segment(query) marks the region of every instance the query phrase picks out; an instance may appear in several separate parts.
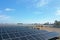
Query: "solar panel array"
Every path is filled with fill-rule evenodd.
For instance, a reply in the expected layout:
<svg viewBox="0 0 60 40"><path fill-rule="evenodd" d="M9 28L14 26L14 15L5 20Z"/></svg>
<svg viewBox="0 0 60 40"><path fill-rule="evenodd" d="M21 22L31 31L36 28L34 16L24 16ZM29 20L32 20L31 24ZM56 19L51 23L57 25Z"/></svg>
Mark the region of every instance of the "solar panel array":
<svg viewBox="0 0 60 40"><path fill-rule="evenodd" d="M47 40L51 38L59 36L57 35L59 34L52 32L50 32L43 30L30 29L26 28L21 26L22 27L18 26L6 26L2 27L1 25L0 30L0 40Z"/></svg>

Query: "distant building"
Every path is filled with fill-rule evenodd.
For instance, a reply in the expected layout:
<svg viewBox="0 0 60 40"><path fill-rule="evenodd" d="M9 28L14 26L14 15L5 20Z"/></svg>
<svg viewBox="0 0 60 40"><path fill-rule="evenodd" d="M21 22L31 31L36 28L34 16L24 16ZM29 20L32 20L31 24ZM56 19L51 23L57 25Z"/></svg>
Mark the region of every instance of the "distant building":
<svg viewBox="0 0 60 40"><path fill-rule="evenodd" d="M16 24L22 26L24 24L22 23L18 23Z"/></svg>

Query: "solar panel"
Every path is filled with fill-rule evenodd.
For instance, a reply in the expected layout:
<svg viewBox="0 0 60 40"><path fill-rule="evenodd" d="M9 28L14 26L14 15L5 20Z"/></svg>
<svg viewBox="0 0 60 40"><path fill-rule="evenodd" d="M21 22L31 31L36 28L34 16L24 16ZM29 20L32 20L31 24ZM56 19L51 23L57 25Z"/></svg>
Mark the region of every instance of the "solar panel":
<svg viewBox="0 0 60 40"><path fill-rule="evenodd" d="M16 37L20 37L19 33L14 33Z"/></svg>
<svg viewBox="0 0 60 40"><path fill-rule="evenodd" d="M12 38L14 39L10 39L13 40L20 40L20 38Z"/></svg>
<svg viewBox="0 0 60 40"><path fill-rule="evenodd" d="M9 34L10 38L15 38L15 37L14 33L9 33L8 36Z"/></svg>
<svg viewBox="0 0 60 40"><path fill-rule="evenodd" d="M23 40L27 40L27 38L26 37L22 37L19 39Z"/></svg>
<svg viewBox="0 0 60 40"><path fill-rule="evenodd" d="M0 40L2 40L1 34L0 36Z"/></svg>
<svg viewBox="0 0 60 40"><path fill-rule="evenodd" d="M42 40L40 38L35 35L33 35L31 36L37 39L35 40Z"/></svg>
<svg viewBox="0 0 60 40"><path fill-rule="evenodd" d="M32 40L36 40L31 36L26 36L27 39Z"/></svg>
<svg viewBox="0 0 60 40"><path fill-rule="evenodd" d="M0 40L47 40L54 37L58 37L58 33L54 32L50 32L43 30L39 30L26 28L21 26L5 26L3 27L4 26L0 27Z"/></svg>

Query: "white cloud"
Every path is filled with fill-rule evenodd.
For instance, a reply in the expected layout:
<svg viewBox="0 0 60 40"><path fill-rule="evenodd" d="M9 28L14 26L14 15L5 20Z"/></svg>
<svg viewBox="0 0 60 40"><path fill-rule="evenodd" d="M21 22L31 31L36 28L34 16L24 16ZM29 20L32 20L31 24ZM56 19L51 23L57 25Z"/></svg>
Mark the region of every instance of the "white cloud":
<svg viewBox="0 0 60 40"><path fill-rule="evenodd" d="M3 20L10 18L9 16L4 15L0 15L0 19L5 19Z"/></svg>
<svg viewBox="0 0 60 40"><path fill-rule="evenodd" d="M41 7L47 5L49 2L49 0L40 0L37 4L38 7Z"/></svg>
<svg viewBox="0 0 60 40"><path fill-rule="evenodd" d="M6 11L12 11L16 9L8 8L3 9Z"/></svg>
<svg viewBox="0 0 60 40"><path fill-rule="evenodd" d="M38 8L39 7L43 7L51 2L53 0L24 0L20 1L22 0L17 0L16 2L18 5L21 4L23 5L24 3L24 6L29 8L33 7Z"/></svg>
<svg viewBox="0 0 60 40"><path fill-rule="evenodd" d="M60 8L57 8L56 13L55 11L56 15L60 15Z"/></svg>

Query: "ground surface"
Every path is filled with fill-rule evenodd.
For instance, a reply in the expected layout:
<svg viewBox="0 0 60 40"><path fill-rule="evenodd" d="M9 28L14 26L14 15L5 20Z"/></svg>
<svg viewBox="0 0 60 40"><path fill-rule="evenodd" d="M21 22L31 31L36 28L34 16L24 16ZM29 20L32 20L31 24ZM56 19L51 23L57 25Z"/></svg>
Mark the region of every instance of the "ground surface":
<svg viewBox="0 0 60 40"><path fill-rule="evenodd" d="M50 32L58 32L60 36L60 28L56 28L48 27L44 27L39 29L44 30L46 30ZM56 39L59 40L60 40L60 39Z"/></svg>

